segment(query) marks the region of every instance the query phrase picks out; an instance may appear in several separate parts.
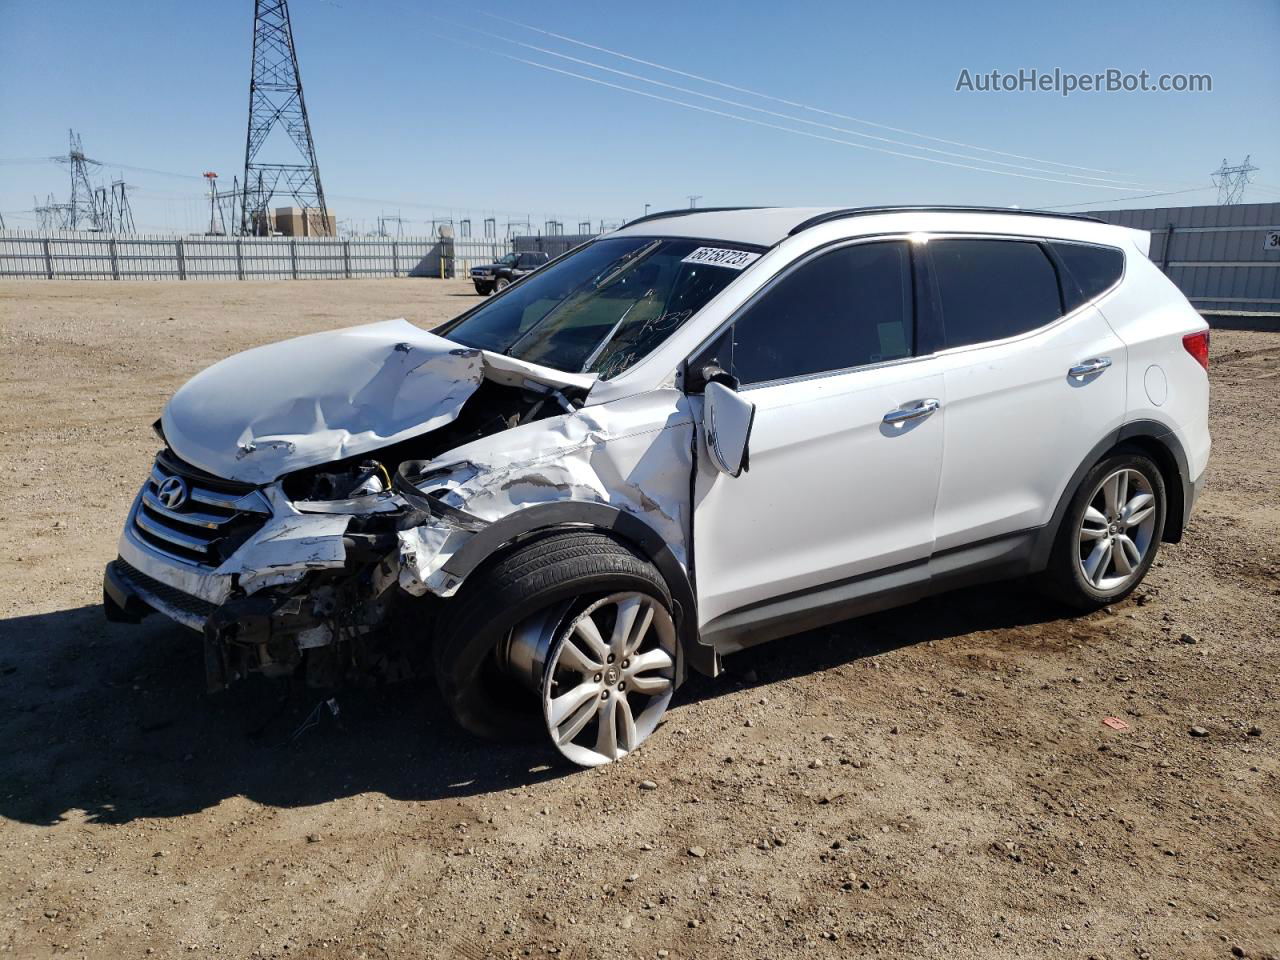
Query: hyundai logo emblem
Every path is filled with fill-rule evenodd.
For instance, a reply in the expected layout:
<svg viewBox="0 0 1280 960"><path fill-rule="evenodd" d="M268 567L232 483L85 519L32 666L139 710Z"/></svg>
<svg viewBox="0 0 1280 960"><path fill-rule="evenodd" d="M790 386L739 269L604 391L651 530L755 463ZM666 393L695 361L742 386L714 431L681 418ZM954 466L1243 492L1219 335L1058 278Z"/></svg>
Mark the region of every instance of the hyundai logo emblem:
<svg viewBox="0 0 1280 960"><path fill-rule="evenodd" d="M180 476L169 476L158 486L157 495L159 500L166 507L172 509L178 508L187 500L188 490L185 482Z"/></svg>

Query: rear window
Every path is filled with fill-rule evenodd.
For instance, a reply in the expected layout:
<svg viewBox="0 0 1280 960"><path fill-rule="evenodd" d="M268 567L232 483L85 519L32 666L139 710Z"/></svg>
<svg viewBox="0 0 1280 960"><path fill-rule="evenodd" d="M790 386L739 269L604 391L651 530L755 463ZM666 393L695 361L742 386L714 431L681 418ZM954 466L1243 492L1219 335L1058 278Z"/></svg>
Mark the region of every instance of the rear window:
<svg viewBox="0 0 1280 960"><path fill-rule="evenodd" d="M941 308L945 347L950 348L1003 339L1028 332L1051 322L1064 313L1057 272L1041 245L1032 241L971 239L940 239L930 241L927 246Z"/></svg>
<svg viewBox="0 0 1280 960"><path fill-rule="evenodd" d="M1083 303L1093 299L1113 286L1121 279L1124 269L1124 255L1121 250L1115 248L1089 244L1066 242L1052 242L1052 248L1062 261L1074 284L1064 282L1064 292L1067 297L1067 309L1071 310Z"/></svg>

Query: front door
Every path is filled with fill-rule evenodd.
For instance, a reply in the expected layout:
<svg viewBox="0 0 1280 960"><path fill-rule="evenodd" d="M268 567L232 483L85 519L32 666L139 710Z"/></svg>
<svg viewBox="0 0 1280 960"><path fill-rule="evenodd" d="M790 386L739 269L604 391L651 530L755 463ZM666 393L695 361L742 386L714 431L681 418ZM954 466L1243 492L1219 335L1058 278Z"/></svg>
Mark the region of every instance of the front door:
<svg viewBox="0 0 1280 960"><path fill-rule="evenodd" d="M735 478L717 471L706 456L700 456L695 484L693 561L702 629L735 611L812 592L891 568L924 563L932 552L934 507L942 457L944 383L931 358L916 361L912 257L909 243L897 240L856 243L819 254L784 273L747 307L718 339L691 360L690 367L720 366L739 381L738 393L756 405L747 470Z"/></svg>

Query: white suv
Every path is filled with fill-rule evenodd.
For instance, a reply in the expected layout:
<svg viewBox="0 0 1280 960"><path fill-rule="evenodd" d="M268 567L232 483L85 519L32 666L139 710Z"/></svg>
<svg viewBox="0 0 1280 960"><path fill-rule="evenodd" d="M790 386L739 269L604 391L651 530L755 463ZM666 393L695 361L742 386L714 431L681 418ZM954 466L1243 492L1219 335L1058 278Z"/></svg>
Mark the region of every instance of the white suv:
<svg viewBox="0 0 1280 960"><path fill-rule="evenodd" d="M156 428L165 444L131 511L105 582L107 615L132 622L153 609L203 633L212 690L247 672L305 671L308 681L330 685L354 669L396 673L429 649L440 694L463 727L490 736L541 728L566 758L588 766L621 758L652 733L689 668L716 675L722 656L759 642L969 584L1034 574L1056 597L1082 610L1121 600L1143 579L1161 542L1180 539L1208 459L1208 327L1146 255L1149 235L1080 217L962 208L700 210L652 215L578 248L432 333L400 320L323 333L247 351L207 369L175 393Z"/></svg>

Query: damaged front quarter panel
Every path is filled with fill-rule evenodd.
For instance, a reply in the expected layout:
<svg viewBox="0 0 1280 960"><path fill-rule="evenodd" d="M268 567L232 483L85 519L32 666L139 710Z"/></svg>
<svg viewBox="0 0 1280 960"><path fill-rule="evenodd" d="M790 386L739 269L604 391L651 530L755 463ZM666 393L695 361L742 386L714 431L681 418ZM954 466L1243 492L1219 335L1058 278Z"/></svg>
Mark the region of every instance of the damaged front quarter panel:
<svg viewBox="0 0 1280 960"><path fill-rule="evenodd" d="M638 518L664 542L679 566L687 572L690 529L690 489L694 427L688 399L676 389L662 389L530 423L452 450L446 462L433 462L430 476L420 489L434 500L487 523L496 524L534 506L553 503L601 504ZM400 585L408 594L452 596L463 580L449 563L476 534L441 515L434 515L421 525L400 532Z"/></svg>

